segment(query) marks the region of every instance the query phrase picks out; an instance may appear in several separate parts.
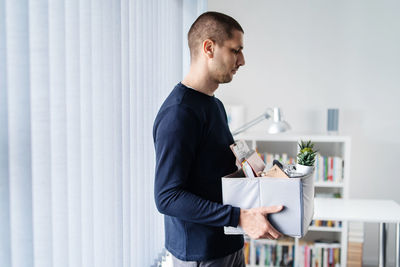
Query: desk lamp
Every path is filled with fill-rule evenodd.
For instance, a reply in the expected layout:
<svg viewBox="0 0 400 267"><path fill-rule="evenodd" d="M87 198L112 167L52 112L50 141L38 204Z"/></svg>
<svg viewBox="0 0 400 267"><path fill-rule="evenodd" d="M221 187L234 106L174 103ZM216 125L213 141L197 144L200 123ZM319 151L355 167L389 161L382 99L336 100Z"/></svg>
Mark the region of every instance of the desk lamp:
<svg viewBox="0 0 400 267"><path fill-rule="evenodd" d="M282 120L280 108L274 107L276 108L270 109L272 108L267 109L267 111L253 120L247 123L235 130L232 134L234 136L240 133L257 124L265 119L269 119L272 118L273 122L270 126L268 130L269 135L270 134L274 134L278 133L285 132L291 129L289 124L286 121Z"/></svg>

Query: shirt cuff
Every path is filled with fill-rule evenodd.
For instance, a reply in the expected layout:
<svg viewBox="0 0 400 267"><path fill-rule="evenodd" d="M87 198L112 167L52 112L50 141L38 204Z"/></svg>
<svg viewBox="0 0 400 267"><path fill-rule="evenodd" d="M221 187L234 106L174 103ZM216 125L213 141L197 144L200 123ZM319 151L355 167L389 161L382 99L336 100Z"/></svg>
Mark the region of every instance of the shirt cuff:
<svg viewBox="0 0 400 267"><path fill-rule="evenodd" d="M240 208L236 207L232 207L231 214L231 218L228 226L237 227L239 224L240 212Z"/></svg>

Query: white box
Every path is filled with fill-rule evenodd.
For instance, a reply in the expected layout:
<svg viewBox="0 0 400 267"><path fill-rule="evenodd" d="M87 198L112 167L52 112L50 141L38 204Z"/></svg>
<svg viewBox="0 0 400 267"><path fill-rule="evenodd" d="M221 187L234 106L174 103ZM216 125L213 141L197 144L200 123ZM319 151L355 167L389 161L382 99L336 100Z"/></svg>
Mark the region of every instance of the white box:
<svg viewBox="0 0 400 267"><path fill-rule="evenodd" d="M234 178L237 177L243 177L243 172L240 170L230 175L222 178L222 184L223 204L227 204L245 209L247 209L265 206L283 205L285 207L280 212L268 215L268 219L273 226L280 232L285 235L295 237L303 237L307 232L313 217L314 211L314 190L313 173L300 178L277 178L267 177L245 178ZM233 227L224 227L225 234L245 234L239 225L237 228Z"/></svg>

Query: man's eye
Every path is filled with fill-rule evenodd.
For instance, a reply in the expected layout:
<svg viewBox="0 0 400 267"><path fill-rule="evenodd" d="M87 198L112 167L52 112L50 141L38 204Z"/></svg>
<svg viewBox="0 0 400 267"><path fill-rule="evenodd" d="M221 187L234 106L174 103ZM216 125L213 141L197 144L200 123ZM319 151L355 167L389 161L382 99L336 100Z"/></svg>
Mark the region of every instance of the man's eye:
<svg viewBox="0 0 400 267"><path fill-rule="evenodd" d="M238 54L240 51L240 49L236 50L233 49L232 51L236 54Z"/></svg>

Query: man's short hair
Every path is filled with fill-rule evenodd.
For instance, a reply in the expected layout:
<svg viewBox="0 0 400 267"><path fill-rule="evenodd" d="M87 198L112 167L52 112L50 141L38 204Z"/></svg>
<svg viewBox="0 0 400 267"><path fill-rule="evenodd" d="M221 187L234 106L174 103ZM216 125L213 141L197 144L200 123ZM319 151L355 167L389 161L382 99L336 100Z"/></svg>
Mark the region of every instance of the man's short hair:
<svg viewBox="0 0 400 267"><path fill-rule="evenodd" d="M233 30L244 32L240 24L233 18L229 16L222 13L209 11L211 12L206 12L199 16L196 20L192 25L188 33L188 42L190 51L191 59L195 58L197 55L197 50L204 40L209 39L215 42L219 45L223 45L224 41L231 39L233 36Z"/></svg>

